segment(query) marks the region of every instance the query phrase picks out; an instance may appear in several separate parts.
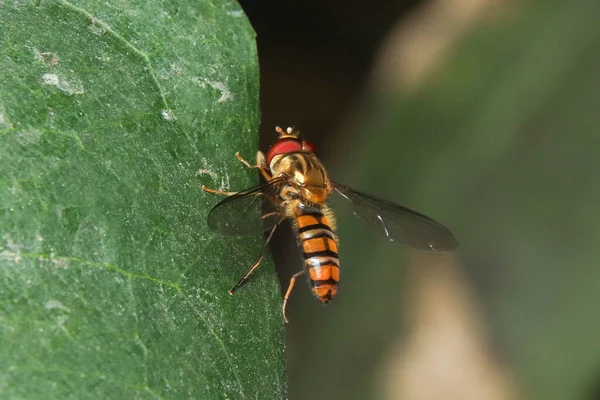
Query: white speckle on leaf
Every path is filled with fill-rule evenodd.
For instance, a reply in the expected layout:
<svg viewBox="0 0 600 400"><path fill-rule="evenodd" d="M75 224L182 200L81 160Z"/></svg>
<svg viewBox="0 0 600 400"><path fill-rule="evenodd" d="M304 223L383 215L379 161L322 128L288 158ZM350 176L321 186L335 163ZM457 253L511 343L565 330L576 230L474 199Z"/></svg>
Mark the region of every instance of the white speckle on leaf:
<svg viewBox="0 0 600 400"><path fill-rule="evenodd" d="M0 128L7 128L11 127L11 125L6 116L6 113L4 108L1 104L0 107Z"/></svg>
<svg viewBox="0 0 600 400"><path fill-rule="evenodd" d="M7 235L3 235L6 242L5 250L0 253L0 259L8 261L11 261L15 263L19 263L21 259L21 249L16 245L11 237Z"/></svg>
<svg viewBox="0 0 600 400"><path fill-rule="evenodd" d="M56 300L49 300L44 304L44 308L47 310L58 309L68 312L72 311L71 310L62 304L60 301Z"/></svg>
<svg viewBox="0 0 600 400"><path fill-rule="evenodd" d="M220 176L221 180L220 183L219 190L224 191L228 191L230 187L230 181L229 176L225 170L222 174L215 172L214 167L210 165L207 159L203 157L201 160L203 168L199 169L196 173L196 175L207 175L211 177L215 182Z"/></svg>
<svg viewBox="0 0 600 400"><path fill-rule="evenodd" d="M221 184L219 189L222 191L229 191L230 187L230 184L229 177L226 170L221 178Z"/></svg>
<svg viewBox="0 0 600 400"><path fill-rule="evenodd" d="M221 97L216 101L220 103L227 101L232 98L232 95L228 88L221 82L216 82L208 81L206 82L214 88L217 89L221 92Z"/></svg>
<svg viewBox="0 0 600 400"><path fill-rule="evenodd" d="M51 73L47 73L42 76L43 83L47 85L55 86L64 93L70 96L73 95L83 94L84 92L83 83L79 79L75 78L68 80L58 76L59 75Z"/></svg>
<svg viewBox="0 0 600 400"><path fill-rule="evenodd" d="M105 53L101 53L100 55L96 56L96 59L103 63L112 61L111 60L111 57Z"/></svg>
<svg viewBox="0 0 600 400"><path fill-rule="evenodd" d="M59 63L60 59L56 53L50 52L43 52L34 47L27 47L33 54L36 61L46 64L50 66L54 66Z"/></svg>
<svg viewBox="0 0 600 400"><path fill-rule="evenodd" d="M36 129L27 129L29 130L24 130L19 132L16 138L18 143L22 145L30 145L38 142L40 138L41 138L43 133L40 131Z"/></svg>
<svg viewBox="0 0 600 400"><path fill-rule="evenodd" d="M207 159L203 157L201 160L203 167L196 172L196 175L206 175L210 176L214 180L218 179L218 175L215 171L214 173L213 167L209 164Z"/></svg>
<svg viewBox="0 0 600 400"><path fill-rule="evenodd" d="M215 172L208 169L202 168L197 171L196 175L208 175L212 178L217 180L218 176Z"/></svg>
<svg viewBox="0 0 600 400"><path fill-rule="evenodd" d="M3 250L0 254L0 260L9 261L16 263L20 262L21 258L20 257L20 253L7 250Z"/></svg>
<svg viewBox="0 0 600 400"><path fill-rule="evenodd" d="M117 275L116 274L114 278L113 278L115 282L121 285L125 283L125 281L121 276Z"/></svg>
<svg viewBox="0 0 600 400"><path fill-rule="evenodd" d="M90 25L89 28L92 33L99 36L105 33L106 31L106 29L100 25Z"/></svg>
<svg viewBox="0 0 600 400"><path fill-rule="evenodd" d="M44 304L44 308L49 311L54 310L59 310L60 314L58 316L56 311L53 312L54 317L58 326L67 336L71 337L70 332L66 329L65 325L68 319L67 314L71 312L69 308L63 305L60 301L56 300L49 300Z"/></svg>
<svg viewBox="0 0 600 400"><path fill-rule="evenodd" d="M171 121L176 119L176 117L173 111L174 110L168 109L170 110L162 110L161 113L162 117L166 120Z"/></svg>
<svg viewBox="0 0 600 400"><path fill-rule="evenodd" d="M48 108L48 115L49 123L50 127L54 128L55 127L54 122L56 118L56 115L53 108L49 107Z"/></svg>
<svg viewBox="0 0 600 400"><path fill-rule="evenodd" d="M183 69L182 68L181 66L175 63L173 63L170 65L171 73L175 75L179 75L181 74Z"/></svg>
<svg viewBox="0 0 600 400"><path fill-rule="evenodd" d="M244 15L243 11L241 10L238 10L234 11L228 11L227 14L234 17L243 17Z"/></svg>
<svg viewBox="0 0 600 400"><path fill-rule="evenodd" d="M64 326L68 318L66 315L61 315L63 316L58 316L56 319L56 321L59 326L59 327L64 328ZM67 331L66 333L68 333Z"/></svg>
<svg viewBox="0 0 600 400"><path fill-rule="evenodd" d="M199 77L192 77L192 81L200 86L200 87L205 88L207 84L213 88L219 90L221 95L219 99L216 99L218 103L224 102L230 100L233 96L231 92L224 83L217 81L212 81L205 78Z"/></svg>
<svg viewBox="0 0 600 400"><path fill-rule="evenodd" d="M202 88L205 88L206 86L205 80L203 78L197 77L193 77L191 78L192 82L196 84Z"/></svg>
<svg viewBox="0 0 600 400"><path fill-rule="evenodd" d="M95 17L92 16L89 18L90 22L89 28L92 33L96 35L102 35L108 30L107 26L100 21L95 18Z"/></svg>
<svg viewBox="0 0 600 400"><path fill-rule="evenodd" d="M67 269L69 265L69 261L66 259L59 257L52 257L50 260L51 263L56 266L63 269Z"/></svg>
<svg viewBox="0 0 600 400"><path fill-rule="evenodd" d="M42 78L45 84L49 85L58 86L59 82L60 82L58 76L55 74L53 74L47 73L43 75Z"/></svg>

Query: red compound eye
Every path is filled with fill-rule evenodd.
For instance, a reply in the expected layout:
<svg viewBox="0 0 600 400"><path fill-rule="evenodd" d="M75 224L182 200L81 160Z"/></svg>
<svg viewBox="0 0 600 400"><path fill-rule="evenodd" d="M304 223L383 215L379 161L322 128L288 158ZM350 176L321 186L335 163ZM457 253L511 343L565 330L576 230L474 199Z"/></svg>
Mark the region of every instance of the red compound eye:
<svg viewBox="0 0 600 400"><path fill-rule="evenodd" d="M313 144L311 142L307 141L303 141L302 144L302 149L306 151L315 152L315 148Z"/></svg>
<svg viewBox="0 0 600 400"><path fill-rule="evenodd" d="M271 147L268 152L266 158L267 165L269 165L274 157L278 155L283 154L295 152L303 150L303 143L296 139L280 139L275 142Z"/></svg>

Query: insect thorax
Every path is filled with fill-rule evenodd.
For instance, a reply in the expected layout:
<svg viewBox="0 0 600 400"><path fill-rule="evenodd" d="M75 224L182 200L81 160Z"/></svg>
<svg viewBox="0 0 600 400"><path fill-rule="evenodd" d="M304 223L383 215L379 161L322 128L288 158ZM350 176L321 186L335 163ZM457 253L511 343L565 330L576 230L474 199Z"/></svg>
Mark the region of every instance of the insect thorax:
<svg viewBox="0 0 600 400"><path fill-rule="evenodd" d="M311 203L323 203L327 198L331 190L329 180L326 172L322 164L313 153L303 152L292 153L279 155L274 158L271 163L271 170L273 177L284 175L290 177L289 191L291 195L299 196Z"/></svg>

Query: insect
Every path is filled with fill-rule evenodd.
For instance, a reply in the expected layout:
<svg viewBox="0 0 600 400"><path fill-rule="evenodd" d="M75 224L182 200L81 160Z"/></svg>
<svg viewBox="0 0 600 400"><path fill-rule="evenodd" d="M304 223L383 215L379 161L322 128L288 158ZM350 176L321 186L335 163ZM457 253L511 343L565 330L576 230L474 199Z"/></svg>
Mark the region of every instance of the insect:
<svg viewBox="0 0 600 400"><path fill-rule="evenodd" d="M312 291L322 303L328 303L336 296L340 279L340 267L338 255L338 239L335 233L336 227L333 213L327 202L333 192L352 203L355 215L381 232L390 240L405 243L415 248L430 251L452 251L458 248L458 241L449 229L428 217L404 207L360 192L330 180L324 167L315 154L313 145L309 142L298 138L299 133L290 128L286 130L276 127L279 136L266 154L258 151L256 164L252 165L236 153L236 157L249 168L258 169L267 182L240 192L228 192L202 187L204 191L229 196L214 207L208 215L208 225L211 230L224 235L245 235L269 232L264 245L256 261L249 270L228 292L232 294L243 285L256 268L260 265L264 252L276 229L283 220L291 219L304 260L304 268L292 276L283 301L283 317L287 324L286 305L297 278L308 272Z"/></svg>

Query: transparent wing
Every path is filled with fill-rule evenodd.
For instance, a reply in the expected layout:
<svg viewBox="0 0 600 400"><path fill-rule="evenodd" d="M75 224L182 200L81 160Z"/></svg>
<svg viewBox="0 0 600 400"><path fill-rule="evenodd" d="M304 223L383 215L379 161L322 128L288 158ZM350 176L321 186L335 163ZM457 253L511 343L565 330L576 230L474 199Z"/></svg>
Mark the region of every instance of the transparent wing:
<svg viewBox="0 0 600 400"><path fill-rule="evenodd" d="M456 250L459 245L458 241L451 231L443 225L424 215L399 205L358 192L346 186L332 182L336 192L348 200L353 204L353 210L355 215L384 234L392 241L397 241L408 244L418 249L443 252Z"/></svg>
<svg viewBox="0 0 600 400"><path fill-rule="evenodd" d="M274 179L269 182L245 190L228 197L216 205L209 213L207 220L208 225L211 230L224 235L246 235L257 234L271 229L286 217L280 205L281 200L279 196L280 188L284 181L283 179Z"/></svg>

